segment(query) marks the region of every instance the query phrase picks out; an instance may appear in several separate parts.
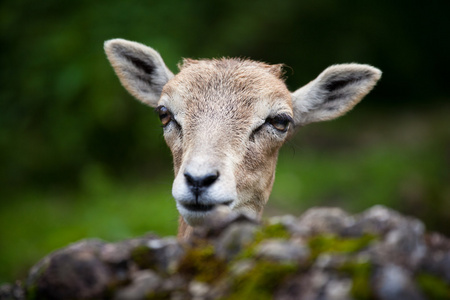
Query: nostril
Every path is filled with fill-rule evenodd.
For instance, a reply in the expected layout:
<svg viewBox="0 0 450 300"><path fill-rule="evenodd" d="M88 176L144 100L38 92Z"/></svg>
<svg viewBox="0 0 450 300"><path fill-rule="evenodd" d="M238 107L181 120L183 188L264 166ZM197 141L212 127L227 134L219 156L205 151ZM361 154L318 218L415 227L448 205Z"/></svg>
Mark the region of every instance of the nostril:
<svg viewBox="0 0 450 300"><path fill-rule="evenodd" d="M216 181L219 176L219 174L217 171L215 174L211 174L204 177L201 183L201 186L205 186L206 187L211 185Z"/></svg>
<svg viewBox="0 0 450 300"><path fill-rule="evenodd" d="M186 172L184 175L188 184L191 186L195 186L197 185L197 181L195 180L193 176Z"/></svg>
<svg viewBox="0 0 450 300"><path fill-rule="evenodd" d="M211 173L203 176L194 176L189 173L190 172L185 172L184 175L189 186L196 187L196 188L207 187L211 185L217 180L219 176L218 172Z"/></svg>

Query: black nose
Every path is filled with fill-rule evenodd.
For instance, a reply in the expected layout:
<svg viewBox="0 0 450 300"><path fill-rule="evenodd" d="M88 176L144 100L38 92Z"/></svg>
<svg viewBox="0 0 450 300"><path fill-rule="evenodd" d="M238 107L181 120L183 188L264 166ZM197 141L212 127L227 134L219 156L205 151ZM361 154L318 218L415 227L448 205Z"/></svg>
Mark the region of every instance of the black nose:
<svg viewBox="0 0 450 300"><path fill-rule="evenodd" d="M194 176L187 172L184 173L184 175L187 183L192 192L197 196L200 195L202 191L210 186L216 181L219 176L219 172L216 172L201 176Z"/></svg>

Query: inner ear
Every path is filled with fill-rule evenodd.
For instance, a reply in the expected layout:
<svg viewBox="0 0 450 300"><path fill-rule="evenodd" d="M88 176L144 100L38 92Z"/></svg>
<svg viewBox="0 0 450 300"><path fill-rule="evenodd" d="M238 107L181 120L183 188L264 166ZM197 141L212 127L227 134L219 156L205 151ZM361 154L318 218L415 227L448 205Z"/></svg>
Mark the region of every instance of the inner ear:
<svg viewBox="0 0 450 300"><path fill-rule="evenodd" d="M145 56L134 56L133 53L129 53L125 51L123 51L122 55L132 63L136 68L141 70L145 75L150 76L151 76L154 71L155 67L155 66L151 60L147 60Z"/></svg>
<svg viewBox="0 0 450 300"><path fill-rule="evenodd" d="M154 75L156 67L154 61L148 56L140 51L131 51L127 48L122 45L118 44L113 46L116 54L131 63L134 68L129 65L127 69L122 67L121 71L127 73L130 77L134 76L136 80L142 81L146 85L138 85L138 86L144 94L149 92L149 87L152 87L157 94L161 93L163 87L157 84Z"/></svg>
<svg viewBox="0 0 450 300"><path fill-rule="evenodd" d="M325 90L325 97L324 101L328 102L344 98L348 96L352 97L353 92L351 89L361 84L364 86L364 82L370 81L373 76L373 73L367 71L363 72L350 72L339 74L334 75L329 78L324 78L324 83L321 89ZM344 94L348 91L348 95Z"/></svg>

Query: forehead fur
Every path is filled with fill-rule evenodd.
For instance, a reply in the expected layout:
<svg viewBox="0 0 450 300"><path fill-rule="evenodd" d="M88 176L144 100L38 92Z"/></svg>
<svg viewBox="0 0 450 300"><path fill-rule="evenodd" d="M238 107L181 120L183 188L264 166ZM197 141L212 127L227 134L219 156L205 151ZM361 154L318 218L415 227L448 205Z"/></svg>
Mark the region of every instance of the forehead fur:
<svg viewBox="0 0 450 300"><path fill-rule="evenodd" d="M182 63L178 65L180 71L187 68L194 66L201 67L208 65L219 70L226 69L244 68L250 71L256 69L263 70L270 73L276 77L282 80L284 79L283 76L284 75L283 64L279 64L271 65L265 63L249 60L237 58L224 58L220 59L207 59L201 60L187 59L183 59Z"/></svg>
<svg viewBox="0 0 450 300"><path fill-rule="evenodd" d="M209 102L224 101L236 105L248 105L261 98L272 99L287 99L290 103L290 95L282 78L282 65L269 65L264 63L241 59L235 59L221 58L223 59L199 60L185 59L180 66L180 71L166 86L163 92L167 94L176 93L182 95L188 102L192 101Z"/></svg>

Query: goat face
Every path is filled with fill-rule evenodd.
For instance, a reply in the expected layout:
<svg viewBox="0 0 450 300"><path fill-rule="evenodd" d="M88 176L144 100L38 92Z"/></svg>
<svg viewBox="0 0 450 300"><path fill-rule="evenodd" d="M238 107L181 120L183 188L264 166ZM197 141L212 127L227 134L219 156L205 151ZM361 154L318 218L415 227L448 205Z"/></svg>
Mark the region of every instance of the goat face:
<svg viewBox="0 0 450 300"><path fill-rule="evenodd" d="M157 108L164 125L164 135L174 157L175 177L172 192L180 212L189 225L201 224L205 216L217 205L223 205L233 210L257 216L261 211L269 196L272 187L278 150L282 145L293 128L293 113L291 96L280 76L280 66L271 66L250 61L224 59L220 60L186 61L181 68L180 72L165 85Z"/></svg>
<svg viewBox="0 0 450 300"><path fill-rule="evenodd" d="M139 100L157 109L164 128L164 137L172 152L174 161L175 177L172 191L179 211L189 226L201 225L214 207L220 206L257 217L261 214L270 194L273 182L278 151L285 141L294 132L294 128L313 122L334 119L354 107L373 87L382 74L379 70L368 65L346 64L329 67L310 83L292 93L289 92L281 77L281 66L237 59L201 60L185 60L176 76L172 74L156 51L139 43L116 39L105 42L105 50L110 61L125 88Z"/></svg>

